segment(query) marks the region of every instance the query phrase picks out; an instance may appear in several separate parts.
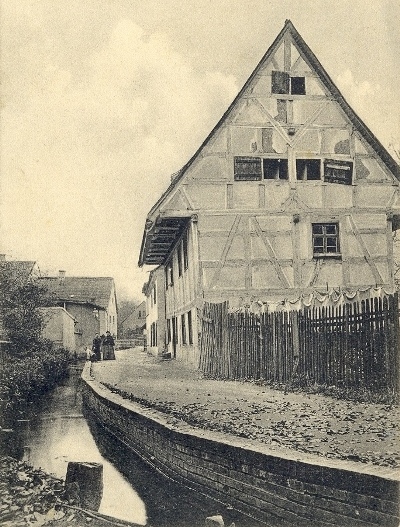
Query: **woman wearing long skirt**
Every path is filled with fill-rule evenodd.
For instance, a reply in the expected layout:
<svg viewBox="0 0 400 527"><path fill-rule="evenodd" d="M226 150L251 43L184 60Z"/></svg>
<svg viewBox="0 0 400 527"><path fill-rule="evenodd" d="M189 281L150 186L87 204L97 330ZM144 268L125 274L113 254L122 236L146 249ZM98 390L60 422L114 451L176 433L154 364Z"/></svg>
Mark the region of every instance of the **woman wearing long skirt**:
<svg viewBox="0 0 400 527"><path fill-rule="evenodd" d="M115 360L115 355L114 348L115 344L114 340L109 331L106 331L106 336L103 341L102 346L103 356L103 360Z"/></svg>

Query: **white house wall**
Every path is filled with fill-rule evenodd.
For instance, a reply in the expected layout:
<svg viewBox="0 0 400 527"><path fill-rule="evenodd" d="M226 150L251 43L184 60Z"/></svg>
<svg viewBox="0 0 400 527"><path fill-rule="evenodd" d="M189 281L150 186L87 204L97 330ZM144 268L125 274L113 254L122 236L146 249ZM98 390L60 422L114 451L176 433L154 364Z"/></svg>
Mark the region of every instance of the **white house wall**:
<svg viewBox="0 0 400 527"><path fill-rule="evenodd" d="M182 273L179 277L178 256L178 246L183 240L179 240L168 262L172 264L174 280L173 287L169 284L166 290L166 317L169 328L170 340L167 345L167 350L179 360L189 363L196 364L198 359L198 322L197 317L199 302L199 265L197 227L197 222L195 219L191 224L187 232L188 240L188 265L187 269L182 268ZM188 312L191 312L192 328L192 344L189 341ZM186 334L186 343L183 342L182 335L182 314L185 318ZM175 348L172 341L174 331L173 328L173 321L174 317L176 322L175 343Z"/></svg>

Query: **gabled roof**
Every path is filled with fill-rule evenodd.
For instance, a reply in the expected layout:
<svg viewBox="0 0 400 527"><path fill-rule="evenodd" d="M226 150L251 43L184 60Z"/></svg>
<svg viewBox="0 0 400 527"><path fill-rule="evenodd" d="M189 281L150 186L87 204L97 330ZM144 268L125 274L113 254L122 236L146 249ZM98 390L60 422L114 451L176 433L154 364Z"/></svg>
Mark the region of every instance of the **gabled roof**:
<svg viewBox="0 0 400 527"><path fill-rule="evenodd" d="M35 269L36 265L36 261L1 261L0 265L9 272L16 277L20 278L21 280L26 281L31 278Z"/></svg>
<svg viewBox="0 0 400 527"><path fill-rule="evenodd" d="M400 167L385 148L346 101L341 93L312 51L298 32L290 20L286 20L283 28L274 41L229 107L217 124L210 133L193 156L174 177L167 189L151 209L147 217L147 222L153 222L156 215L157 211L164 201L179 184L188 169L198 157L204 147L210 140L224 122L266 61L272 57L287 34L290 34L293 41L298 47L302 54L304 59L308 64L319 76L321 81L332 96L340 106L354 127L368 143L395 177L400 180ZM145 249L145 242L146 232L145 230L142 244L139 265L143 265L144 261L143 253Z"/></svg>
<svg viewBox="0 0 400 527"><path fill-rule="evenodd" d="M56 277L46 277L40 279L42 284L48 289L50 295L57 301L73 303L86 303L104 309L108 308L111 294L115 294L114 279L110 277L66 277L62 278Z"/></svg>

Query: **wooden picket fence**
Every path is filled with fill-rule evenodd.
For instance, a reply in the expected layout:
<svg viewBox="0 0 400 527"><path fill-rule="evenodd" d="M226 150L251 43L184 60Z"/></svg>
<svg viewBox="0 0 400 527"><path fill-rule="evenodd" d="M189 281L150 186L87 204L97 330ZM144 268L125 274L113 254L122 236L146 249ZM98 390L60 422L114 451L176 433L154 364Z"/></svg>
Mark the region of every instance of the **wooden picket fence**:
<svg viewBox="0 0 400 527"><path fill-rule="evenodd" d="M397 393L399 382L399 315L397 294L390 296L335 306L305 308L300 311L266 313L256 314L249 311L230 313L228 301L219 304L205 303L202 316L202 330L200 344L200 369L211 376L226 379L245 379L262 380L287 384L297 380L308 384L312 383L349 388L365 388L375 391L389 390Z"/></svg>

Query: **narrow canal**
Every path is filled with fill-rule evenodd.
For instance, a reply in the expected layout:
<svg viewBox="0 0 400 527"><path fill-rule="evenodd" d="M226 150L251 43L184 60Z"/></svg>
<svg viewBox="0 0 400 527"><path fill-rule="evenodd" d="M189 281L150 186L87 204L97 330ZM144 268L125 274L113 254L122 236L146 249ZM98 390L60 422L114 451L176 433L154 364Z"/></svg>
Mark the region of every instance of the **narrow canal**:
<svg viewBox="0 0 400 527"><path fill-rule="evenodd" d="M155 471L113 437L109 436L99 423L92 420L89 416L85 418L80 389L80 370L72 369L69 377L34 408L29 411L17 424L18 443L24 447L20 450L27 462L59 477L65 478L68 461L99 462L103 464L104 491L99 511L104 514L141 525L147 525L153 527L202 527L207 516L219 513L227 514L212 500L198 495L194 492L176 484ZM248 521L239 521L235 516L236 525L245 526Z"/></svg>

